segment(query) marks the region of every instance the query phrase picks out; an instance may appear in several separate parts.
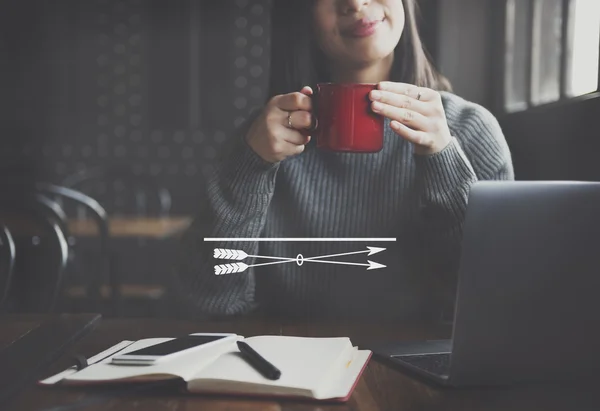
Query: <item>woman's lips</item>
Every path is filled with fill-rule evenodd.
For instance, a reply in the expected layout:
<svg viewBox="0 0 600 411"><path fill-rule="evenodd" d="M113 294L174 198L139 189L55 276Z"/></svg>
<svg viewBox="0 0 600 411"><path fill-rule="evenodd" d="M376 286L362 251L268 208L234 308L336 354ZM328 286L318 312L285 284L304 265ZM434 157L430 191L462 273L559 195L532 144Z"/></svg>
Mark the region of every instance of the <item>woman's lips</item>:
<svg viewBox="0 0 600 411"><path fill-rule="evenodd" d="M384 19L372 20L371 21L363 19L358 21L345 30L344 34L351 37L366 37L372 35L377 29L380 23L382 23Z"/></svg>

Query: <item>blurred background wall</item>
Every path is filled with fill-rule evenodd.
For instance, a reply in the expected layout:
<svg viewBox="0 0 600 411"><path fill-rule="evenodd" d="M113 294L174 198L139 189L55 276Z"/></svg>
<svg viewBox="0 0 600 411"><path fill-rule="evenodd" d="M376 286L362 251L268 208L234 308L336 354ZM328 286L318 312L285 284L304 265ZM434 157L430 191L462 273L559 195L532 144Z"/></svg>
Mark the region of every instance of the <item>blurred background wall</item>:
<svg viewBox="0 0 600 411"><path fill-rule="evenodd" d="M5 166L26 164L36 169L40 177L59 181L80 169L96 165L128 164L136 174L147 174L161 180L173 193L173 213L194 212L194 195L202 182L201 175L233 130L245 117L250 109L263 101L268 70L269 34L268 1L110 0L4 0L0 17L2 34L0 46L1 116L0 129L2 144L0 163Z"/></svg>

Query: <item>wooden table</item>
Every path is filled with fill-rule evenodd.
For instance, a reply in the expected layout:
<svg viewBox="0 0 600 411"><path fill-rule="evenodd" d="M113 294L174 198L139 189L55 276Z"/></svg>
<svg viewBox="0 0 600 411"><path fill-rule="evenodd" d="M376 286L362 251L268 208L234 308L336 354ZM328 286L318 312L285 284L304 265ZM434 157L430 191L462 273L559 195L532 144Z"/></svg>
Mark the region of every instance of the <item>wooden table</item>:
<svg viewBox="0 0 600 411"><path fill-rule="evenodd" d="M48 315L44 316L31 314L9 315L0 315L0 409L4 410L8 402L25 387L34 383L38 373L42 373L58 359L67 352L72 345L90 331L99 322L100 316L96 314L76 314Z"/></svg>
<svg viewBox="0 0 600 411"><path fill-rule="evenodd" d="M111 237L115 238L130 237L141 237L159 239L170 237L179 234L188 228L192 222L192 218L184 216L176 217L151 218L147 217L109 217L109 230ZM69 231L71 235L78 237L89 237L96 236L98 232L96 222L90 219L74 219L69 221Z"/></svg>
<svg viewBox="0 0 600 411"><path fill-rule="evenodd" d="M169 268L171 263L168 257L176 245L165 242L174 239L188 228L194 219L188 216L173 216L157 218L126 216L124 217L109 217L109 229L111 245L111 258L112 272L118 281L115 285L99 284L93 287L98 290L100 298L104 300L114 297L112 309L116 315L119 310L117 299L142 299L148 301L160 301L166 292L164 284L156 276ZM87 247L84 243L93 242L98 234L97 223L91 219L71 219L68 226L70 235L78 238L80 248ZM72 298L78 299L87 297L86 287L82 285L66 287L65 294ZM152 273L153 278L131 278L130 274L135 272ZM145 244L143 249L139 248L138 240L143 240ZM155 256L160 256L159 260L146 257L149 254ZM118 293L113 293L114 288L118 289Z"/></svg>
<svg viewBox="0 0 600 411"><path fill-rule="evenodd" d="M150 239L164 239L181 233L189 227L193 219L187 216L177 216L157 218L128 216L126 217L109 217L109 232L112 238L128 238L139 237ZM92 219L69 219L68 224L69 234L76 237L94 237L98 235L97 223ZM5 218L14 236L26 236L39 235L38 229L29 222L18 216Z"/></svg>
<svg viewBox="0 0 600 411"><path fill-rule="evenodd" d="M68 221L69 234L77 239L78 262L89 271L78 273L79 278L91 278L88 284L65 284L63 293L71 299L82 301L88 298L90 289L98 294L92 297L97 300L93 309L99 311L103 310L98 305L112 297L111 310L116 315L119 311L117 298L160 302L167 291L162 277L172 265L171 258L177 249L176 239L192 224L192 218L188 216L174 216L159 218L128 216L124 217L109 217L111 276L110 280L94 272L95 267L85 266L85 256L98 256L98 230L96 222L92 219L72 219ZM22 245L31 245L31 236L42 235L39 228L21 217L6 215L6 220L17 243L17 255ZM160 309L159 304L155 304L154 310ZM142 273L143 277L136 274Z"/></svg>
<svg viewBox="0 0 600 411"><path fill-rule="evenodd" d="M39 319L35 318L28 319L26 318L21 318L17 320L13 320L4 322L0 318L0 327L3 327L0 331L0 351L18 342L22 338L39 327L40 325Z"/></svg>
<svg viewBox="0 0 600 411"><path fill-rule="evenodd" d="M524 386L512 388L462 389L442 389L418 381L373 359L369 364L349 401L344 404L322 404L306 401L278 401L210 396L178 395L171 392L132 393L120 396L108 392L79 388L44 388L31 385L14 401L11 409L23 411L30 410L59 410L58 406L74 406L60 409L110 410L220 410L271 410L276 411L375 410L379 411L444 410L504 410L516 411L525 410L600 410L600 396L597 382L570 384L547 384ZM292 323L254 319L243 319L233 322L194 322L170 320L126 320L104 320L90 333L73 346L69 354L78 353L92 355L124 339L135 339L161 336L166 337L195 332L235 332L247 336L265 334L274 334L316 336L348 336L359 345L378 339L390 339L443 338L450 333L449 327L435 327L370 324L328 324ZM42 378L62 370L71 364L69 355L65 355L38 377Z"/></svg>

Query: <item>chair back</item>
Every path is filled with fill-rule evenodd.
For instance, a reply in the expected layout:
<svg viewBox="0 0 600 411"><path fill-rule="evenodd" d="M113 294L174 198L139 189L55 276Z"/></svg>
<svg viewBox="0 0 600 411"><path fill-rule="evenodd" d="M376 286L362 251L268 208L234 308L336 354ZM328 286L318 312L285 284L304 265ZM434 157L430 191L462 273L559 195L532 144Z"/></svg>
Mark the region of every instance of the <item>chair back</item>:
<svg viewBox="0 0 600 411"><path fill-rule="evenodd" d="M99 309L100 288L104 280L108 280L110 284L113 296L116 296L116 290L118 286L116 279L112 274L110 268L110 237L108 216L106 210L93 198L77 190L70 188L56 185L49 183L38 183L35 188L40 192L48 196L52 196L57 203L62 204L65 199L79 206L83 207L90 213L91 219L97 230L98 234L98 239L100 264L93 269L86 272L87 282L87 286L86 295L94 300L96 304L96 309ZM69 244L73 247L76 243L76 236L71 232L68 239ZM74 257L74 251L70 255Z"/></svg>
<svg viewBox="0 0 600 411"><path fill-rule="evenodd" d="M74 188L95 198L111 216L123 214L141 216L167 216L171 209L171 195L169 190L161 185L153 176L135 174L128 166L101 166L82 170L65 178L61 185L70 188Z"/></svg>
<svg viewBox="0 0 600 411"><path fill-rule="evenodd" d="M60 292L66 267L68 262L69 250L64 229L66 222L64 211L54 202L49 198L39 193L24 193L20 196L9 196L0 200L0 222L10 229L15 247L15 257L12 276L7 294L7 307L9 311L20 312L50 312L54 311Z"/></svg>

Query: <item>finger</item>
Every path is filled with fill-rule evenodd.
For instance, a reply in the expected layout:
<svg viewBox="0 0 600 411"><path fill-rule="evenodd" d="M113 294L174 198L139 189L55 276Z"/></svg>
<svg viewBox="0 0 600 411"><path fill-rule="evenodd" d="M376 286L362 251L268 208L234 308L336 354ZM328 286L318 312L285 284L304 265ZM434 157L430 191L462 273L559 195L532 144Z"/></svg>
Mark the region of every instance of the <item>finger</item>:
<svg viewBox="0 0 600 411"><path fill-rule="evenodd" d="M303 94L308 95L310 95L309 96L314 94L312 88L308 86L304 86L300 92Z"/></svg>
<svg viewBox="0 0 600 411"><path fill-rule="evenodd" d="M306 129L297 129L296 125L293 119L294 117L298 118L302 118L306 117L307 112L298 112L287 113L289 112L284 112L284 120L285 126L282 128L278 128L277 135L283 140L288 143L295 145L302 145L306 144L310 141L310 137L308 134ZM292 128L291 129L288 123L291 117ZM306 123L306 119L303 119L304 123ZM302 120L297 122L302 123Z"/></svg>
<svg viewBox="0 0 600 411"><path fill-rule="evenodd" d="M312 99L307 95L300 92L294 92L287 94L283 95L276 99L276 106L282 110L287 111L292 111L299 110L310 111L312 108Z"/></svg>
<svg viewBox="0 0 600 411"><path fill-rule="evenodd" d="M307 144L310 140L310 136L301 133L297 131L287 129L281 133L280 137L286 142L295 146L303 145Z"/></svg>
<svg viewBox="0 0 600 411"><path fill-rule="evenodd" d="M307 111L298 111L286 112L284 111L285 118L284 123L285 126L291 129L299 130L308 129L312 127L313 117L311 113Z"/></svg>
<svg viewBox="0 0 600 411"><path fill-rule="evenodd" d="M296 145L298 146L294 146L293 151L293 155L297 155L302 153L303 152L304 152L306 146L304 145Z"/></svg>
<svg viewBox="0 0 600 411"><path fill-rule="evenodd" d="M428 134L424 132L414 130L399 122L394 120L390 122L390 127L399 135L411 143L424 146L428 146L432 143L428 137Z"/></svg>
<svg viewBox="0 0 600 411"><path fill-rule="evenodd" d="M393 93L405 95L415 99L419 101L424 101L424 102L436 100L439 95L437 91L424 87L419 87L415 85L406 83L392 82L385 81L378 84L378 89L384 91L388 91Z"/></svg>
<svg viewBox="0 0 600 411"><path fill-rule="evenodd" d="M370 94L371 100L376 101L400 108L412 110L425 115L430 112L428 103L421 101L404 94L400 94L389 91L377 90L372 90Z"/></svg>
<svg viewBox="0 0 600 411"><path fill-rule="evenodd" d="M428 119L423 115L412 110L395 107L381 102L372 102L372 108L375 113L380 114L393 120L395 120L415 130L424 131L428 131Z"/></svg>
<svg viewBox="0 0 600 411"><path fill-rule="evenodd" d="M305 145L300 145L292 144L288 142L280 140L270 148L270 154L272 158L276 159L276 161L281 161L289 157L302 153L305 149Z"/></svg>

